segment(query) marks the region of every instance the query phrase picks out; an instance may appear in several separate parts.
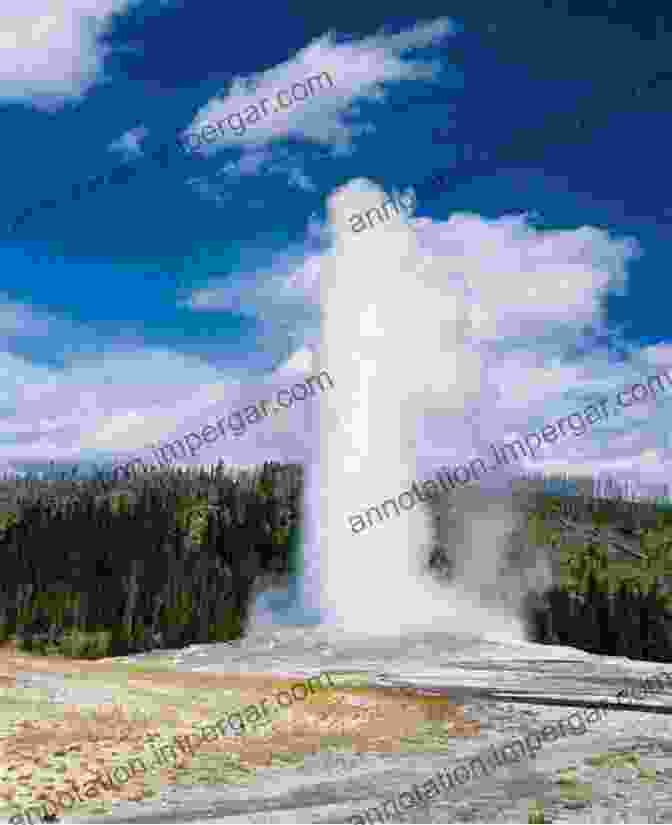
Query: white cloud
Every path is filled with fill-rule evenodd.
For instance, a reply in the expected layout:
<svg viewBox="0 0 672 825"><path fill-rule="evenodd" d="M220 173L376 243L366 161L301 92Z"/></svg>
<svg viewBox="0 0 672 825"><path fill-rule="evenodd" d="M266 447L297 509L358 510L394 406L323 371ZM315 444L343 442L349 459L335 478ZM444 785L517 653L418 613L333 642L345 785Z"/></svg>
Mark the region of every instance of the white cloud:
<svg viewBox="0 0 672 825"><path fill-rule="evenodd" d="M451 406L440 393L418 427L417 445L423 467L450 458L463 461L466 441L475 426L482 436L500 442L532 431L608 396L614 406L617 391L656 371L655 363L672 363L672 348L662 346L632 353L627 363L615 363L608 350L594 349L589 356L569 358L568 354L587 326L600 333L607 329L604 313L604 295L624 292L629 264L641 253L635 241L589 227L549 231L536 228L520 216L488 220L476 215L453 215L448 221L410 220L420 246L415 258L409 251L409 275L415 269L440 303L451 284L462 282L470 298L472 322L479 317L487 319L472 326L474 344L488 370L475 418L465 416L465 433L460 434L441 414ZM280 259L267 270L236 276L194 292L186 304L196 311L231 310L277 323L290 318L305 330L309 325L305 318L319 316L320 279L332 253L310 250L300 260ZM544 449L538 460L553 466L581 467L584 473L636 464L648 475L658 477L665 467L663 397L658 403L632 407L580 438L568 438ZM373 268L394 232L393 220L353 236L353 243L361 242L364 274L368 258ZM417 372L425 354L415 353L405 366ZM423 323L417 312L409 322L409 346L412 353L413 325ZM428 360L439 375L440 365ZM428 386L437 381L428 374Z"/></svg>
<svg viewBox="0 0 672 825"><path fill-rule="evenodd" d="M0 294L0 340L5 336L21 336L19 337L46 335L49 330L49 321L44 313L37 313L29 306L12 301L8 296Z"/></svg>
<svg viewBox="0 0 672 825"><path fill-rule="evenodd" d="M441 40L457 30L450 20L442 18L429 23L423 23L397 34L380 33L357 41L336 42L335 34L327 34L315 40L288 61L256 75L234 78L227 92L214 98L201 108L184 134L198 132L205 126L245 112L245 125L233 127L242 134L237 134L225 122L211 144L201 140L201 151L208 155L226 146L255 147L277 139L296 138L326 145L338 152L349 152L354 135L373 130L372 124L356 124L352 121L353 107L357 100L384 102L386 98L384 86L415 80L436 80L441 68L439 62L426 59L410 60L408 53L416 49L439 45ZM321 86L313 81L313 94L284 108L276 106L277 94L324 72L329 73L333 86L323 76ZM272 102L265 117L258 101L264 98ZM254 105L259 110L259 120L249 107Z"/></svg>
<svg viewBox="0 0 672 825"><path fill-rule="evenodd" d="M621 459L613 459L596 457L588 463L557 460L551 460L543 462L533 468L537 472L541 470L548 475L559 473L573 475L595 477L599 476L615 478L623 482L627 480L637 484L656 483L672 483L669 461L658 450L652 449L645 449L638 452L630 452Z"/></svg>
<svg viewBox="0 0 672 825"><path fill-rule="evenodd" d="M633 239L613 239L606 231L589 227L549 231L534 228L520 215L489 220L470 214L454 214L438 229L436 224L423 222L422 230L428 244L446 254L452 271L465 273L467 283L476 296L472 309L472 318L481 339L494 341L503 338L557 334L559 327L568 325L575 330L599 317L601 301L606 293L623 294L626 267L638 254L638 245Z"/></svg>
<svg viewBox="0 0 672 825"><path fill-rule="evenodd" d="M659 369L672 368L672 344L661 343L644 348L641 352L641 355L644 361L654 366Z"/></svg>
<svg viewBox="0 0 672 825"><path fill-rule="evenodd" d="M197 311L226 311L258 319L261 325L259 344L261 348L275 352L284 350L287 345L288 337L308 342L317 338L319 323L319 273L324 260L322 251L290 250L277 256L272 266L265 270L241 273L219 279L213 278L208 285L193 292L181 305ZM312 247L323 239L323 232L314 225L309 230L308 242Z"/></svg>
<svg viewBox="0 0 672 825"><path fill-rule="evenodd" d="M614 407L617 392L672 363L672 346L663 344L631 351L626 362L617 363L605 348L580 357L567 355L586 325L600 331L606 327L603 298L609 290L623 291L629 264L639 252L634 242L589 227L558 231L537 230L518 217L486 220L474 215L456 215L445 221L410 219L411 240L399 246L408 278L422 278L425 303L408 305L408 330L393 346L399 365L399 383L403 386L405 370L414 370L415 386L425 385L433 393L417 423L418 464L429 476L438 464L463 462L474 430L490 442L500 442L534 431L605 396ZM177 437L245 404L270 396L273 387L285 387L305 376L310 352L299 344L318 340L322 281L337 251L329 244L330 230L312 218L303 244L278 255L266 269L235 271L212 281L186 298L183 305L196 312L234 311L256 319L278 353L292 334L299 349L292 362L261 378L244 366L238 372L218 369L197 359L162 351L120 352L73 361L66 372L34 366L12 355L0 359L7 404L14 400L18 409L0 420L0 462L22 457L59 458L113 450L131 457L149 443ZM665 478L669 456L666 395L657 402L631 407L579 438L567 437L543 449L534 468L552 471L634 473L658 480ZM451 355L438 330L423 331L420 341L435 341L436 347L416 344L417 332L461 283L473 309L479 306L488 320L472 329L473 350L484 364L485 375L475 407L464 414L462 429L446 422L455 388L441 384ZM305 455L315 414L306 404L249 429L245 437L204 451L196 458L247 463L263 459L295 460ZM0 309L0 331L10 336L66 329L62 321L7 301ZM395 218L351 238L361 252L361 279L382 261L381 250L398 241ZM76 342L83 333L73 327Z"/></svg>
<svg viewBox="0 0 672 825"><path fill-rule="evenodd" d="M186 432L258 400L272 398L273 386L280 388L304 379L310 353L296 352L289 363L281 363L272 376L258 377L245 365L223 371L196 357L158 350L127 351L122 341L117 350L104 352L89 329L45 312L38 312L21 304L7 300L0 305L0 343L4 332L7 341L43 337L52 339L69 338L74 353L65 369L37 365L20 356L0 351L0 374L4 380L0 394L0 465L33 460L107 460L119 454L132 458L148 444L170 437L179 438ZM303 442L293 431L306 413L291 411L291 415L271 419L256 431L252 427L244 440L230 444L232 463L262 462L271 450L279 461L285 453L300 456ZM204 460L217 461L223 451L221 443L204 452Z"/></svg>
<svg viewBox="0 0 672 825"><path fill-rule="evenodd" d="M72 100L80 100L93 85L103 80L103 63L111 48L101 42L101 36L107 31L113 15L124 13L135 0L22 0L4 4L0 36L0 99L6 102L29 102L38 108L51 109Z"/></svg>

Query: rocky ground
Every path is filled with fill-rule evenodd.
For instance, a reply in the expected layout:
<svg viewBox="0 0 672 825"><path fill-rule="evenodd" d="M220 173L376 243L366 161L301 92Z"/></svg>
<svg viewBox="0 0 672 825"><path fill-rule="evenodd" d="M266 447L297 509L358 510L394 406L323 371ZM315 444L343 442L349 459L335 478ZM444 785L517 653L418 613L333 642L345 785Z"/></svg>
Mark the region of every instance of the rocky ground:
<svg viewBox="0 0 672 825"><path fill-rule="evenodd" d="M63 814L61 822L105 822L339 823L429 779L440 769L453 769L462 760L540 729L596 702L607 708L604 718L580 732L546 742L534 757L502 765L492 772L385 821L394 822L672 822L672 699L669 688L617 706L616 694L628 685L632 687L665 666L586 654L573 649L529 644L507 644L438 633L410 636L402 641L335 636L313 629L288 628L255 633L238 643L204 645L125 658L126 663L161 661L184 685L199 674L248 691L261 674L308 676L327 670L340 675L339 699L377 707L376 727L354 727L352 708L338 717L344 726L338 738L325 730L311 742L297 706L291 734L270 749L284 757L256 763L253 771L237 777L188 774L188 785L179 781L178 771L164 778L153 797L111 803L111 814ZM92 701L90 684L76 685L70 674L68 701ZM420 721L411 715L422 702L433 707ZM356 690L356 683L371 685L373 691ZM15 674L26 683L29 667ZM76 688L90 691L86 696L72 693ZM229 746L243 751L242 739ZM395 694L394 686L414 689ZM42 688L57 691L54 680ZM409 724L400 736L406 718Z"/></svg>

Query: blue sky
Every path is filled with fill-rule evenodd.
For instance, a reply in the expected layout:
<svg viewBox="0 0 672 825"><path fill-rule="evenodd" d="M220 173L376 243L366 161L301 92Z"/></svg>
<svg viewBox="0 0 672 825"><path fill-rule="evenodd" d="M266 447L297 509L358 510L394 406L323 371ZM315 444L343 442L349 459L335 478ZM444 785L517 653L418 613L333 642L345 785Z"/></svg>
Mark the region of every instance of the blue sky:
<svg viewBox="0 0 672 825"><path fill-rule="evenodd" d="M415 18L400 4L319 8L318 4L220 6L207 0L24 0L3 13L0 58L0 99L4 128L0 319L4 392L0 407L0 465L22 467L28 460L101 460L137 450L247 399L265 397L266 386L291 384L310 369L309 351L319 338L319 272L331 245L325 201L335 188L365 176L390 192L415 185L438 169L451 174L450 186L432 197L419 196L412 223L447 269L459 265L473 288L474 308L499 396L484 427L498 440L575 410L587 392L612 393L672 363L668 306L672 289L667 269L672 213L667 185L672 77L651 80L672 68L672 21L659 11L593 2L414 3ZM643 406L574 443L559 444L543 456L548 470L631 473L669 482L666 404ZM200 153L181 154L175 139L326 71L334 84L257 121L242 135L226 132ZM227 453L217 446L206 458L244 462L295 457L292 428L309 412L293 412L250 433ZM71 186L125 162L138 168L133 178L71 198ZM18 214L47 197L58 205L36 212L12 232L8 226ZM174 147L161 164L149 157L166 142Z"/></svg>

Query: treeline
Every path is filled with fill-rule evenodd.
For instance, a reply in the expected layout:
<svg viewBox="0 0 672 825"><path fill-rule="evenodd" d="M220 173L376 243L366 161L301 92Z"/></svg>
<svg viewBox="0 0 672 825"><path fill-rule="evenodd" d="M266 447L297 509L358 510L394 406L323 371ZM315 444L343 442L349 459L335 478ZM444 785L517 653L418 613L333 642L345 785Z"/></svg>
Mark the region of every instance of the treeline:
<svg viewBox="0 0 672 825"><path fill-rule="evenodd" d="M173 469L136 476L123 484L102 472L89 479L75 478L75 471L51 479L25 478L0 481L0 549L3 565L0 581L0 640L14 638L22 649L93 658L213 641L229 641L243 634L254 593L288 574L288 547L294 542L301 509L303 475L301 466L266 463L261 468L237 469L220 464L207 469ZM522 495L527 516L523 542L530 548L554 546L560 561L555 587L529 601L528 617L534 641L578 646L595 653L668 661L672 655L672 512L653 501L642 501L622 495L598 496L600 481L590 489L586 479L565 479L564 494L552 495L539 479L520 480L514 495ZM614 530L628 546L638 548L635 556L616 553L600 536ZM566 530L567 522L582 525L583 535Z"/></svg>
<svg viewBox="0 0 672 825"><path fill-rule="evenodd" d="M532 641L573 646L596 654L619 656L652 661L669 662L672 655L672 618L668 600L653 588L648 591L632 592L624 585L615 594L602 589L592 577L587 591L580 593L564 588L555 588L544 595L548 605L541 609L536 607L531 610Z"/></svg>
<svg viewBox="0 0 672 825"><path fill-rule="evenodd" d="M617 495L613 498L590 496L584 485L581 495L550 495L536 489L528 493L528 538L533 544L551 546L559 554L561 576L556 585L531 607L529 617L534 641L575 646L593 653L668 662L672 656L672 511L655 500L644 501ZM566 528L567 521L593 532L594 539L582 540Z"/></svg>
<svg viewBox="0 0 672 825"><path fill-rule="evenodd" d="M255 579L283 573L288 535L299 514L302 473L301 466L267 463L256 469L236 470L221 464L209 469L175 469L138 476L121 484L102 473L93 479L7 480L0 484L0 551L3 563L0 585L0 640L15 638L22 649L84 657L114 656L161 647L179 647L190 643L229 640L239 637L246 623Z"/></svg>
<svg viewBox="0 0 672 825"><path fill-rule="evenodd" d="M530 473L519 477L513 483L513 489L535 491L552 495L568 496L583 500L585 504L594 503L596 499L613 501L620 512L639 512L643 510L662 509L672 509L672 499L670 495L670 487L667 483L649 484L638 484L629 480L621 480L611 477L592 478L584 476L573 476L569 474L552 474Z"/></svg>

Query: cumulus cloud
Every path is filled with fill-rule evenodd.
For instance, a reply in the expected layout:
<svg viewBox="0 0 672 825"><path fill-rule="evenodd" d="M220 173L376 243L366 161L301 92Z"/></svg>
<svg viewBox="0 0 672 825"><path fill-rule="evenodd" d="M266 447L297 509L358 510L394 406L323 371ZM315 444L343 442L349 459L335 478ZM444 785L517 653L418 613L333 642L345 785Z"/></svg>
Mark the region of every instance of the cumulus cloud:
<svg viewBox="0 0 672 825"><path fill-rule="evenodd" d="M614 401L618 391L672 364L672 348L667 343L631 351L618 363L607 348L594 348L586 355L576 355L571 348L587 326L599 331L606 328L604 296L625 289L629 264L641 253L634 241L591 227L548 231L533 226L522 216L487 220L479 216L460 214L446 220L408 219L414 241L400 248L408 278L422 278L427 311L460 283L466 295L472 345L486 371L478 397L463 417L464 433L449 414L454 389L441 383L447 367L426 348L414 349L414 330L423 325L423 306L409 310L407 337L394 345L400 354L399 380L402 385L406 368L423 375L428 393L414 433L419 471L429 476L444 462L464 463L473 432L490 442L512 440L606 396ZM123 453L128 460L150 443L177 437L229 411L270 396L273 390L304 379L311 349L318 341L321 316L320 289L334 253L330 227L312 219L302 244L276 256L267 267L219 274L184 299L182 306L194 312L235 312L256 320L277 353L293 335L294 360L263 377L247 368L225 372L198 359L164 351L116 352L71 362L66 375L5 355L5 408L17 401L17 412L0 418L0 461L28 453L39 458L77 457L82 451ZM639 472L644 478L662 479L668 471L666 396L657 401L632 407L596 426L582 438L567 438L545 448L536 462L521 462L519 468L588 473ZM222 459L241 464L268 459L299 460L310 451L313 422L319 410L319 399L311 409L306 404L248 430L246 438L215 445L197 456L198 461ZM361 259L362 278L382 261L381 252L394 240L396 218L351 237ZM51 332L62 322L7 302L0 309L0 334L21 335L20 327ZM449 358L450 352L437 344L439 356ZM21 374L21 387L10 378Z"/></svg>
<svg viewBox="0 0 672 825"><path fill-rule="evenodd" d="M529 216L515 215L489 221L475 214L457 214L444 221L411 218L420 250L408 258L407 270L421 275L426 287L436 290L437 301L449 286L461 281L469 297L472 342L487 368L487 379L476 408L465 415L465 433L458 435L441 411L450 409L448 388L428 403L415 439L420 463L429 474L433 466L451 458L464 461L467 438L476 428L483 437L495 441L511 440L605 397L636 381L648 364L653 375L655 364L672 363L672 349L660 347L636 353L625 363L615 363L608 350L596 348L583 358L568 355L587 327L599 332L608 329L603 302L608 293L624 294L629 266L641 253L636 241L590 227L549 231L533 226ZM259 318L267 315L276 322L289 316L304 329L319 316L320 275L328 264L329 249L308 252L301 261L279 261L268 269L226 279L193 293L185 304L197 311L231 310ZM596 472L639 462L649 476L662 470L665 453L659 449L664 421L658 409L665 401L636 408L593 429L588 437L567 440L544 451L537 462L522 462L519 470L566 467ZM378 224L361 235L362 270L376 265L394 229ZM412 350L413 324L423 324L420 317L409 319L409 354ZM411 360L415 371L426 356L416 353ZM433 369L441 373L440 366L429 359Z"/></svg>
<svg viewBox="0 0 672 825"><path fill-rule="evenodd" d="M627 267L639 254L638 244L632 239L616 239L603 230L584 226L573 230L543 230L531 225L525 215L505 216L492 221L470 214L455 214L439 227L433 222L423 222L423 233L427 244L444 252L453 271L464 272L475 299L472 309L472 320L478 338L492 340L543 334L547 336L557 334L559 326L570 326L574 332L584 324L593 323L601 314L601 302L606 294L623 294Z"/></svg>
<svg viewBox="0 0 672 825"><path fill-rule="evenodd" d="M311 356L307 350L294 353L290 361L282 364L268 377L252 374L245 369L224 371L208 365L196 358L152 350L135 353L112 352L95 359L72 364L66 373L35 367L21 359L8 356L0 360L0 367L7 377L10 373L23 377L23 387L18 379L13 393L8 392L6 401L16 404L15 411L0 417L0 462L95 460L119 460L141 455L151 458L146 445L181 437L191 429L198 430L226 414L263 399L271 400L277 390L305 379ZM278 416L255 428L251 427L244 442L232 442L226 447L217 443L199 455L199 460L216 461L221 457L237 464L268 460L269 449L280 461L283 455L303 456L302 410L290 409L291 416Z"/></svg>
<svg viewBox="0 0 672 825"><path fill-rule="evenodd" d="M0 98L5 102L29 102L38 108L51 109L82 98L93 85L102 81L104 61L111 49L102 42L102 37L109 29L113 16L125 12L135 0L59 0L58 4L50 0L22 0L15 3L7 3L3 8L0 35Z"/></svg>
<svg viewBox="0 0 672 825"><path fill-rule="evenodd" d="M616 364L607 350L597 351L580 361L543 360L543 348L536 351L510 353L501 357L491 372L492 381L497 390L498 402L491 415L486 418L490 440L494 442L511 442L577 412L582 413L588 405L607 399L608 418L596 423L583 434L563 439L552 445L544 445L533 459L523 459L518 466L526 472L562 473L590 476L609 476L640 483L644 478L655 482L670 481L669 461L672 457L667 432L667 410L663 408L672 400L672 383L662 376L664 392L643 403L625 408L618 405L617 394L624 390L628 401L628 388L662 372L668 365L643 364L643 357Z"/></svg>
<svg viewBox="0 0 672 825"><path fill-rule="evenodd" d="M224 370L211 365L200 358L162 350L131 347L121 335L114 345L103 345L94 331L52 313L37 311L5 297L0 306L0 342L5 348L40 339L50 340L52 350L58 350L58 339L70 340L71 352L61 367L34 363L25 356L0 351L0 372L4 378L0 396L0 467L10 468L25 462L130 459L142 453L146 445L169 437L178 438L194 427L200 429L210 421L261 399L272 399L274 391L304 380L311 356L307 349L295 351L288 361L281 361L270 376L261 375L246 364ZM293 409L268 421L256 431L252 427L244 442L232 442L225 456L219 443L204 451L203 460L216 462L221 456L236 464L262 462L270 456L280 460L305 456L302 420L307 411Z"/></svg>

